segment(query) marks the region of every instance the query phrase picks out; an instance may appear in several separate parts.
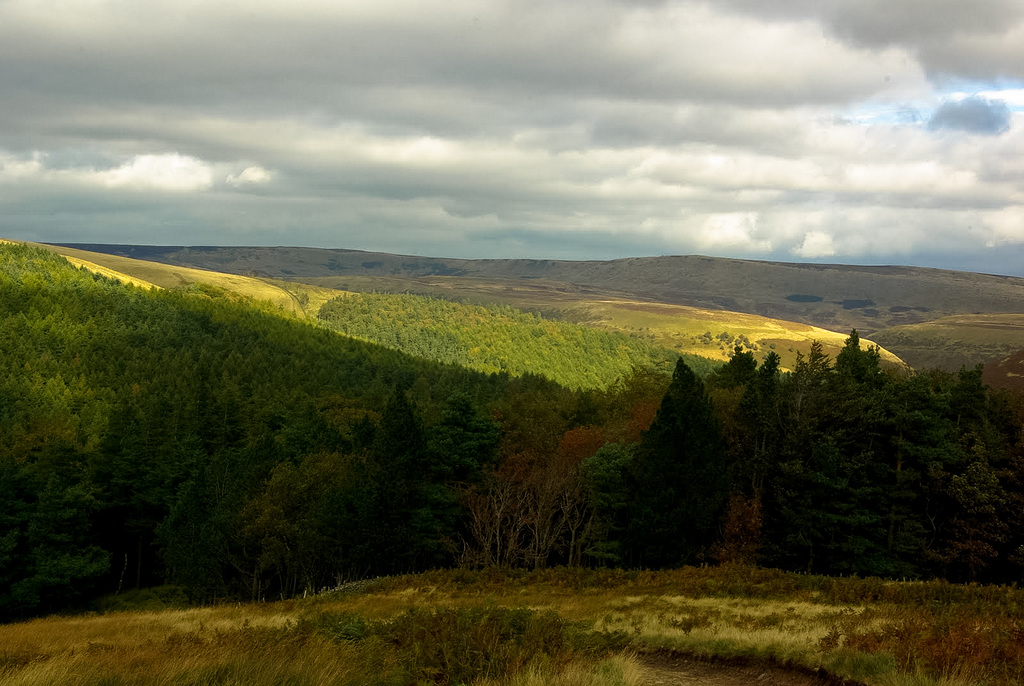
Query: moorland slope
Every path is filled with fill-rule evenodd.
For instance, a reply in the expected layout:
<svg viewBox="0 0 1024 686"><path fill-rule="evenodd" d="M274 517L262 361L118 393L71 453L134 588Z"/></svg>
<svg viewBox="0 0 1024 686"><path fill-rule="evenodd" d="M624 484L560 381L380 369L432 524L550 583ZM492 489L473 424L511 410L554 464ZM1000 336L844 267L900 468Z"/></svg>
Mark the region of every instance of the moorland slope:
<svg viewBox="0 0 1024 686"><path fill-rule="evenodd" d="M339 291L349 292L413 294L483 306L509 306L546 317L627 335L657 347L719 361L727 361L737 344L753 351L760 360L770 352L778 354L783 369L793 369L798 354L808 355L812 341L820 341L825 352L833 357L841 351L850 329L831 330L804 323L721 309L683 305L605 287L575 284L527 274L517 278L474 276L466 269L447 266L443 263L468 261L430 259L423 262L399 262L400 256L379 255L384 259L353 262L353 256L367 257L366 253L298 248L162 248L131 246L53 246L49 248L74 259L85 260L169 287L202 280L258 300L266 300L315 318L324 302ZM475 261L502 274L513 274L512 260ZM901 366L903 361L883 347L882 356L887 364ZM197 264L201 269L184 268L179 262ZM142 258L163 256L164 263ZM108 252L89 252L82 248L94 248Z"/></svg>
<svg viewBox="0 0 1024 686"><path fill-rule="evenodd" d="M644 257L602 261L575 261L504 259L472 260L405 256L349 250L279 247L184 247L76 245L82 249L205 269L303 281L310 277L373 276L405 279L431 277L474 277L478 279L545 280L573 287L590 294L620 295L660 302L763 315L840 331L856 328L864 334L897 325L911 324L956 314L1020 312L1024 302L1024 278L915 267L801 264L693 256Z"/></svg>
<svg viewBox="0 0 1024 686"><path fill-rule="evenodd" d="M805 352L811 338L821 340L829 353L842 340L832 341L826 331L843 336L854 328L913 366L937 366L949 370L997 360L1024 347L1019 320L1024 317L1024 278L915 267L800 264L692 256L668 256L596 261L498 259L470 260L408 256L348 250L282 247L186 247L111 245L76 245L81 249L181 266L306 283L340 290L401 292L431 295L481 304L502 303L572 321L626 332L674 349L724 359L732 348L725 338L742 334L754 341L761 337L781 355L786 368L797 351ZM655 305L688 308L701 314L689 317L681 310L672 313L672 325L637 323L636 313ZM1012 329L993 330L988 315L1018 315ZM736 326L727 312L767 318L753 327ZM760 331L767 327L787 330L778 340ZM936 327L918 326L949 317L959 318ZM799 335L799 328L777 322L791 322L816 329ZM719 320L719 326L701 327L700 319ZM716 341L697 340L706 331Z"/></svg>

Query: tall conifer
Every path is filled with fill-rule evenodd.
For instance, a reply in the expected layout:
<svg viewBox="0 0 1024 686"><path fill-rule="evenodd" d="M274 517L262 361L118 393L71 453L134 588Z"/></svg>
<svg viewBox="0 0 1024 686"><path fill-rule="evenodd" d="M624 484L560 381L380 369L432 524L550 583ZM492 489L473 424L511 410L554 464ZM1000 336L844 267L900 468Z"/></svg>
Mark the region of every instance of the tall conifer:
<svg viewBox="0 0 1024 686"><path fill-rule="evenodd" d="M676 366L672 381L651 427L643 436L634 469L627 543L632 564L648 568L667 567L699 561L716 539L729 488L723 443L711 402L702 383L681 359Z"/></svg>

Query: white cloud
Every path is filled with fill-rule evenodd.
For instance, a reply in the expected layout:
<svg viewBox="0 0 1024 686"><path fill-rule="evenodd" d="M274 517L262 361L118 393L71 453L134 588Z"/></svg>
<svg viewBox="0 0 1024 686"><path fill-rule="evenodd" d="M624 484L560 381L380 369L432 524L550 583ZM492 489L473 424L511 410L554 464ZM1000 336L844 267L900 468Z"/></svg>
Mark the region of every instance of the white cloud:
<svg viewBox="0 0 1024 686"><path fill-rule="evenodd" d="M727 213L713 214L704 220L697 242L702 248L730 249L753 252L766 252L772 249L770 241L756 238L758 219L757 213L748 212L746 213Z"/></svg>
<svg viewBox="0 0 1024 686"><path fill-rule="evenodd" d="M178 192L207 190L213 184L213 172L210 165L194 157L172 153L137 155L130 161L113 169L93 172L85 176L111 188L124 188Z"/></svg>
<svg viewBox="0 0 1024 686"><path fill-rule="evenodd" d="M993 101L1001 101L1011 108L1016 109L1024 109L1024 88L1007 88L995 90L984 90L975 94L964 92L958 92L953 95L962 98L966 98L975 95Z"/></svg>
<svg viewBox="0 0 1024 686"><path fill-rule="evenodd" d="M793 249L791 252L799 257L810 259L835 256L837 252L832 236L827 233L820 231L812 231L807 233L804 237L803 243L798 247Z"/></svg>
<svg viewBox="0 0 1024 686"><path fill-rule="evenodd" d="M38 152L28 159L21 159L12 155L6 154L0 152L0 181L14 181L36 177L42 172L43 166Z"/></svg>
<svg viewBox="0 0 1024 686"><path fill-rule="evenodd" d="M258 165L253 166L248 166L237 174L229 174L224 181L230 185L236 187L240 187L252 185L261 185L270 182L274 175L269 171Z"/></svg>
<svg viewBox="0 0 1024 686"><path fill-rule="evenodd" d="M470 256L496 256L513 244L520 254L543 258L552 246L587 257L693 251L749 257L816 259L824 257L909 261L941 250L953 260L986 244L1024 246L1018 209L1024 201L1024 127L1020 3L1015 0L981 0L978 7L949 0L784 0L660 1L441 0L429 7L413 0L348 3L315 0L202 3L192 0L48 0L0 3L0 62L14 67L0 71L0 175L3 215L42 233L59 217L70 226L121 226L138 243L167 225L204 226L206 244L223 228L225 242L301 243ZM928 126L928 118L957 91L1011 108L998 136ZM955 45L968 49L961 70Z"/></svg>
<svg viewBox="0 0 1024 686"><path fill-rule="evenodd" d="M994 233L987 242L990 247L1011 243L1016 243L1024 241L1024 204L1005 208L995 212L988 213L985 217L985 224Z"/></svg>

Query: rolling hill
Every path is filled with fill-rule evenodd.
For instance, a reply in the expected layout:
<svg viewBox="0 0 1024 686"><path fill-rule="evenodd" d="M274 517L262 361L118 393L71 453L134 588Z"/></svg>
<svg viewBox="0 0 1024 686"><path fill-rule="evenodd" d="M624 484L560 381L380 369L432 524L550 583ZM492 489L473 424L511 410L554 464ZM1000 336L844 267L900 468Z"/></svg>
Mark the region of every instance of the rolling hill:
<svg viewBox="0 0 1024 686"><path fill-rule="evenodd" d="M899 350L902 358L913 367L937 367L952 370L965 366L970 368L980 363L992 363L1024 349L1024 314L964 314L945 317L922 323L892 327L874 334L875 340L887 348Z"/></svg>
<svg viewBox="0 0 1024 686"><path fill-rule="evenodd" d="M716 364L711 359L673 351L623 333L541 318L509 308L474 306L421 296L348 293L307 284L200 270L61 247L41 246L70 260L74 265L132 285L181 290L188 293L258 305L272 313L311 321L359 340L374 343L430 361L451 364L491 374L504 373L516 377L534 373L572 389L603 389L635 369L656 368L668 373L681 353L701 376L708 374Z"/></svg>
<svg viewBox="0 0 1024 686"><path fill-rule="evenodd" d="M410 293L481 305L507 305L547 317L621 333L673 351L725 361L738 343L751 350L761 359L771 350L779 354L784 368L792 368L798 352L806 353L814 339L820 341L832 357L840 350L850 329L830 330L806 324L714 307L699 307L638 297L626 291L559 281L527 274L518 278L473 276L467 268L448 265L472 261L425 259L414 263L396 256L376 255L381 260L355 259L373 254L300 248L195 248L169 249L132 246L88 246L50 246L63 254L99 264L160 284L182 284L206 278L216 285L314 316L325 300L338 291ZM502 274L514 274L514 260L473 261ZM171 260L190 261L205 270L226 269L230 274L214 271L191 271ZM902 364L897 356L883 349L883 357L889 364ZM519 260L526 269L542 270L541 265ZM144 257L162 258L164 262L148 261ZM89 252L83 248L95 248L106 252ZM572 265L589 263L543 263Z"/></svg>
<svg viewBox="0 0 1024 686"><path fill-rule="evenodd" d="M75 245L82 249L217 271L303 281L310 278L370 276L420 280L429 277L473 277L486 280L543 280L592 295L616 295L651 301L754 314L809 324L842 332L854 328L866 334L892 326L917 323L951 315L973 313L992 314L1024 311L1024 279L917 267L799 264L691 256L671 256L595 261L521 260L508 259L470 260L417 257L357 251L304 248L182 247Z"/></svg>
<svg viewBox="0 0 1024 686"><path fill-rule="evenodd" d="M917 267L798 264L690 256L635 258L605 261L516 260L512 259L468 260L406 256L348 250L278 247L175 247L77 244L77 248L170 264L355 291L375 290L425 294L482 304L500 303L553 316L630 333L672 348L723 359L730 346L693 344L706 331L716 340L724 334L774 343L786 366L808 338L828 339L825 330L844 338L853 327L911 365L938 365L947 369L993 361L1024 347L1024 333L1000 328L996 344L983 343L996 330L982 318L973 323L964 316L1024 314L1024 279ZM728 312L763 317L749 334L736 324L701 329L700 320L735 320ZM669 329L640 322L642 310L667 312L677 306ZM908 328L947 317L960 317L956 324L918 330ZM787 332L780 337L795 343L780 345L770 331L777 327ZM786 321L818 328L801 332ZM827 341L826 352L836 352Z"/></svg>

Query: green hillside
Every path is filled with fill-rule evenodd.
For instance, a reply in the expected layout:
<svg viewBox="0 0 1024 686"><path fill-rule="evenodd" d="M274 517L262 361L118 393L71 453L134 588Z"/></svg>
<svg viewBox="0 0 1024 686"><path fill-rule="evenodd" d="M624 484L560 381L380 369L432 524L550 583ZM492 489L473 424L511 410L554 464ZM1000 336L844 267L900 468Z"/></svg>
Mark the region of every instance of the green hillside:
<svg viewBox="0 0 1024 686"><path fill-rule="evenodd" d="M239 568L272 579L284 563L265 548L264 513L283 506L279 501L251 504L265 481L289 464L298 475L337 485L345 474L362 473L353 483L380 485L357 461L358 456L389 448L373 446L391 439L376 429L383 422L408 435L406 396L426 415L442 420L450 398L460 397L460 421L472 423L477 408L501 398L514 386L506 375L483 375L449 365L431 363L280 316L271 305L240 302L238 296L210 286L192 286L181 291L138 288L72 266L61 257L31 247L0 245L0 518L0 621L6 616L58 610L98 592L173 579L187 586L197 599L240 590ZM538 401L565 392L533 377L525 381ZM439 552L425 538L407 549L424 563ZM341 508L339 487L320 493L337 504L316 500L319 507ZM364 519L338 516L331 520L356 532ZM310 584L317 574L307 558L304 572ZM365 568L358 554L349 552L347 559ZM418 502L416 494L404 493L411 508ZM390 564L411 567L399 554ZM350 498L382 497L359 491Z"/></svg>
<svg viewBox="0 0 1024 686"><path fill-rule="evenodd" d="M61 254L73 264L126 283L172 289L214 290L239 301L261 303L270 312L318 320L333 330L429 360L458 365L486 373L537 374L571 388L604 388L636 367L659 369L668 375L680 353L702 377L727 358L732 345L712 350L704 345L701 356L663 348L664 341L650 341L643 331L609 333L584 326L545 319L513 309L514 305L461 305L436 298L380 294L371 287L362 295L311 284L195 269L65 247L42 245L43 249ZM821 330L822 338L839 350L843 336Z"/></svg>
<svg viewBox="0 0 1024 686"><path fill-rule="evenodd" d="M635 367L654 368L669 373L679 355L628 336L547 319L506 306L484 307L407 294L349 293L330 300L321 307L318 318L333 330L394 348L422 358L460 365L486 373L505 372L513 376L529 373L539 374L571 388L605 388ZM709 373L714 365L709 359L686 355L688 364L702 375Z"/></svg>
<svg viewBox="0 0 1024 686"><path fill-rule="evenodd" d="M565 321L595 329L623 334L657 348L666 348L683 356L703 374L711 367L706 360L727 361L738 343L754 351L760 361L771 351L780 356L782 369L792 370L798 353L808 355L812 341L819 341L827 354L838 355L851 328L832 320L832 330L793 321L723 309L674 304L671 299L629 296L621 290L575 285L543 278L494 278L447 275L460 270L407 264L382 269L384 262L345 264L332 260L323 268L317 266L325 251L309 249L189 249L179 255L205 267L193 270L180 264L148 261L167 257L163 249L124 248L125 255L45 245L80 265L127 280L137 279L165 287L178 287L196 282L211 284L307 317L316 317L322 304L343 292L414 294L487 307L505 306L540 314L547 320ZM704 295L711 298L744 282L745 276L730 280L707 280ZM364 334L368 341L383 334L382 343L405 350L412 341L406 336L398 346L393 336L376 329L374 335ZM485 370L502 369L502 359L479 360L479 354L472 363ZM885 349L880 350L887 365L902 366L902 361ZM417 345L429 356L450 345ZM560 377L575 385L580 375L567 370ZM237 255L239 251L253 259L238 260L216 258ZM422 271L437 272L430 276L408 276ZM86 246L111 250L119 246ZM207 269L235 270L229 274ZM468 363L468 356L462 355L459 363ZM422 339L421 332L409 334Z"/></svg>
<svg viewBox="0 0 1024 686"><path fill-rule="evenodd" d="M595 329L623 334L653 346L672 350L690 360L695 357L721 362L728 360L737 343L754 352L760 361L771 352L779 355L783 369L790 370L796 366L797 353L807 356L813 341L819 342L826 353L835 356L841 351L849 330L830 330L803 323L720 309L709 309L593 291L543 279L504 280L443 276L422 277L370 276L308 277L303 281L323 287L362 292L410 293L487 306L496 304L542 314L545 319L570 322ZM887 366L904 366L899 358L883 347L881 353Z"/></svg>

